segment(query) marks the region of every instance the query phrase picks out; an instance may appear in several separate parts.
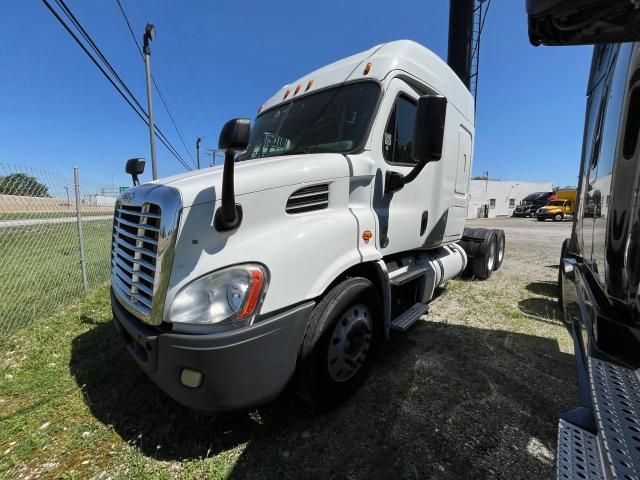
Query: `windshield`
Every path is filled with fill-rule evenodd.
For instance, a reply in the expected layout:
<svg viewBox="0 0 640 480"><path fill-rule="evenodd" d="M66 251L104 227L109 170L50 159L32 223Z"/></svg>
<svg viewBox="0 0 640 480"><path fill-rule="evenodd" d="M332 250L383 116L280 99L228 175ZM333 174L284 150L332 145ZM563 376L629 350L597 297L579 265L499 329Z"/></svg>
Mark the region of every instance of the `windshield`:
<svg viewBox="0 0 640 480"><path fill-rule="evenodd" d="M554 200L552 201L551 201L546 205L551 206L564 206L565 202L564 200Z"/></svg>
<svg viewBox="0 0 640 480"><path fill-rule="evenodd" d="M251 131L250 141L247 151L237 158L242 160L290 154L324 152L347 153L357 148L363 140L367 130L381 90L376 82L367 81L338 86L297 98L265 112L257 117Z"/></svg>

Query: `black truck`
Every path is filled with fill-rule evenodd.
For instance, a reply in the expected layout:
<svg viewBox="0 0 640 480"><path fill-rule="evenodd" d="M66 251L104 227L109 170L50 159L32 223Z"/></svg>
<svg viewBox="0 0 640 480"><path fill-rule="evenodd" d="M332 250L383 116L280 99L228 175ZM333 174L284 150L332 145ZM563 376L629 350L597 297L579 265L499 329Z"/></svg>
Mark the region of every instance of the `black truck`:
<svg viewBox="0 0 640 480"><path fill-rule="evenodd" d="M512 216L517 217L534 217L538 209L545 206L554 192L536 192L526 196L515 209Z"/></svg>
<svg viewBox="0 0 640 480"><path fill-rule="evenodd" d="M630 0L528 0L529 38L534 45L560 45L595 44L587 93L586 115L578 192L578 205L571 236L562 245L559 273L560 296L566 324L573 338L580 400L576 408L562 415L559 422L557 457L557 479L609 478L640 479L640 155L638 142L640 127L640 4Z"/></svg>

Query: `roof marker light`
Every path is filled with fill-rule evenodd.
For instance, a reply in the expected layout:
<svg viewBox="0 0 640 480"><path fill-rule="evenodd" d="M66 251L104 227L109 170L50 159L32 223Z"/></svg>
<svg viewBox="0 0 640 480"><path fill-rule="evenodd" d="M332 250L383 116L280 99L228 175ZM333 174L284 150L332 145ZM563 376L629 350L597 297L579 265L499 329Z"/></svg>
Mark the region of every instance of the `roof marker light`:
<svg viewBox="0 0 640 480"><path fill-rule="evenodd" d="M294 94L295 96L300 90L301 89L301 85L299 84L295 87Z"/></svg>
<svg viewBox="0 0 640 480"><path fill-rule="evenodd" d="M369 73L372 67L372 63L370 62L368 63L367 63L364 69L363 74L366 75Z"/></svg>
<svg viewBox="0 0 640 480"><path fill-rule="evenodd" d="M309 80L305 89L305 92L309 90L311 87L313 83L313 80Z"/></svg>
<svg viewBox="0 0 640 480"><path fill-rule="evenodd" d="M290 93L290 89L287 89L285 92L283 99L283 100L287 98Z"/></svg>

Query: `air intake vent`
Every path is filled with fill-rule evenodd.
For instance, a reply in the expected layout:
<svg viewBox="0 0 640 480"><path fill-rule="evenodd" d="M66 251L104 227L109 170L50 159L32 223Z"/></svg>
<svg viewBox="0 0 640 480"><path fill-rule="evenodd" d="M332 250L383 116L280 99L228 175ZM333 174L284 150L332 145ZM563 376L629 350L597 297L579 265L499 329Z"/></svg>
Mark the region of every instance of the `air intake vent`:
<svg viewBox="0 0 640 480"><path fill-rule="evenodd" d="M329 198L329 188L328 184L319 184L297 190L288 199L286 207L286 213L295 214L328 208Z"/></svg>

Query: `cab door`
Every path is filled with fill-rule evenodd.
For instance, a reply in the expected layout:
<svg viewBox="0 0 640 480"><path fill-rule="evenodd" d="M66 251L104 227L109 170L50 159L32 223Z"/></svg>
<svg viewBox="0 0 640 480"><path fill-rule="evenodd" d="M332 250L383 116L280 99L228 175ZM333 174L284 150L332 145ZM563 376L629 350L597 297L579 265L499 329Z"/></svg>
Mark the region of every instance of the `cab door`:
<svg viewBox="0 0 640 480"><path fill-rule="evenodd" d="M407 184L400 190L393 193L384 192L384 186L387 172L395 172L406 176L417 165L411 156L411 147L418 99L420 94L416 89L401 79L395 78L389 83L380 107L378 118L372 133L373 142L371 148L377 159L379 168L374 195L373 206L378 219L379 233L379 247L384 255L417 248L421 243L429 214L426 205L426 194L422 179L429 174L430 165L426 166L415 180Z"/></svg>

